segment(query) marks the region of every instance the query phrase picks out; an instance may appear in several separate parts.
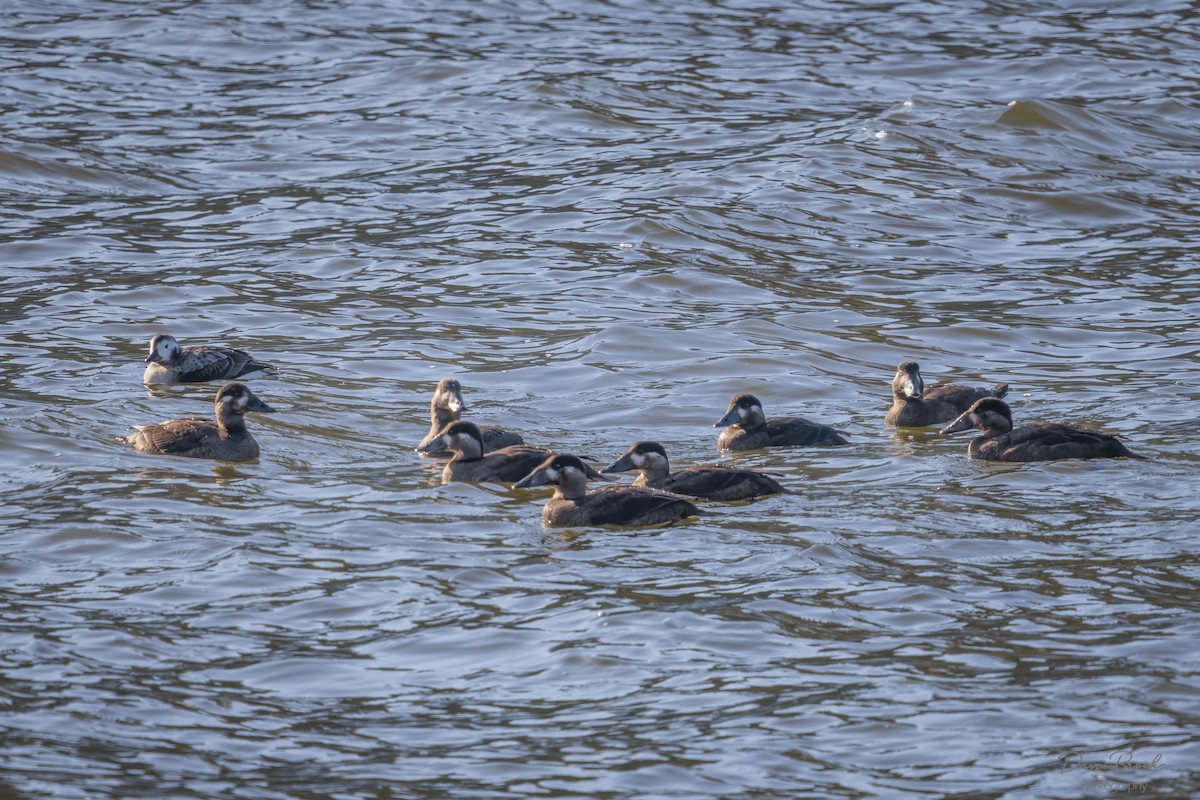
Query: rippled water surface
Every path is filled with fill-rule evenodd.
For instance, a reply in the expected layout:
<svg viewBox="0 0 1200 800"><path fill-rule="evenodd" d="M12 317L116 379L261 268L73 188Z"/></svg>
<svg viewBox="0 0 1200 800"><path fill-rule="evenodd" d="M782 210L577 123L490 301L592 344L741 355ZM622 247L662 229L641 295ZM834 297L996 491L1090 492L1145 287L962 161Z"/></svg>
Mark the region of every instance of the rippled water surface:
<svg viewBox="0 0 1200 800"><path fill-rule="evenodd" d="M1200 26L1194 3L962 2L760 4L756 2L92 2L9 3L0 43L0 452L0 797L13 798L971 797L976 798L1187 797L1199 792L1200 473L1194 438L1200 386ZM520 429L527 441L611 462L636 438L659 439L677 466L716 459L714 423L735 391L754 391L772 414L803 414L851 432L851 447L743 453L735 462L776 472L795 494L715 507L701 520L659 530L543 529L540 491L439 483L440 461L416 456L434 383L451 374L461 379L474 418ZM966 460L966 439L882 426L893 370L901 359L919 360L928 381L1009 382L1017 421L1067 417L1118 434L1150 460L994 465ZM190 342L241 345L280 370L251 384L280 413L248 421L264 452L258 462L225 464L135 453L114 440L135 424L210 411L215 384L142 388L142 357L157 330Z"/></svg>

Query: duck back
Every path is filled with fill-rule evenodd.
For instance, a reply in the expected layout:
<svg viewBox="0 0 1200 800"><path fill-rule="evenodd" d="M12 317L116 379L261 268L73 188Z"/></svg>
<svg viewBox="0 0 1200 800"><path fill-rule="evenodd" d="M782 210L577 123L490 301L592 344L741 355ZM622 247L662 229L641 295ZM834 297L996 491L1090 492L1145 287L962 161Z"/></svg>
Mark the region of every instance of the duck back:
<svg viewBox="0 0 1200 800"><path fill-rule="evenodd" d="M447 463L443 470L443 481L514 483L521 480L541 464L550 454L549 450L522 445L513 445L486 453L478 459L464 460L456 458Z"/></svg>
<svg viewBox="0 0 1200 800"><path fill-rule="evenodd" d="M937 384L927 387L921 398L910 398L894 395L893 404L885 417L885 423L899 427L920 427L951 421L971 407L977 401L986 397L1002 398L1008 394L1009 388L1008 383L1000 383L991 388L975 387L959 384Z"/></svg>
<svg viewBox="0 0 1200 800"><path fill-rule="evenodd" d="M667 492L628 486L609 486L589 492L579 499L554 498L545 505L542 512L542 520L547 526L562 527L577 527L599 525L634 526L648 526L673 523L688 517L700 515L701 511L687 499Z"/></svg>
<svg viewBox="0 0 1200 800"><path fill-rule="evenodd" d="M1003 434L977 437L969 444L968 451L971 458L987 460L1014 462L1121 457L1140 459L1145 458L1133 453L1115 436L1062 422L1044 422L1025 425Z"/></svg>
<svg viewBox="0 0 1200 800"><path fill-rule="evenodd" d="M736 501L765 495L785 493L785 489L770 476L764 473L715 465L696 465L673 473L655 481L645 482L647 486L680 495L720 501Z"/></svg>

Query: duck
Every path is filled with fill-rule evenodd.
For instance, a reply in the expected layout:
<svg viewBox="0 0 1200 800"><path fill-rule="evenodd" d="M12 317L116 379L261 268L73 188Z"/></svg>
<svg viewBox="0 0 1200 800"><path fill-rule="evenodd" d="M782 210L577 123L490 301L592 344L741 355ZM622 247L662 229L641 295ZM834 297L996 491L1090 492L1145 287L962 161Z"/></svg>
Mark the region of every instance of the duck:
<svg viewBox="0 0 1200 800"><path fill-rule="evenodd" d="M136 434L117 438L142 452L228 461L247 461L259 458L260 448L246 427L244 416L248 411L273 414L276 410L261 400L244 383L229 383L218 390L215 397L215 421L199 417L187 417L154 424L135 426Z"/></svg>
<svg viewBox="0 0 1200 800"><path fill-rule="evenodd" d="M467 410L462 397L462 388L459 380L448 378L440 381L435 389L430 406L431 426L429 431L416 448L417 451L429 455L445 455L447 450L430 450L426 446L439 436L447 425L460 420L463 412ZM494 425L478 426L484 440L484 453L506 447L525 444L523 437L516 433Z"/></svg>
<svg viewBox="0 0 1200 800"><path fill-rule="evenodd" d="M1121 457L1140 459L1147 458L1131 452L1117 437L1064 422L1037 422L1014 429L1011 410L1003 400L991 397L978 400L958 418L941 430L940 434L951 434L975 428L984 434L972 440L968 447L969 458L1008 462L1024 462L1066 459L1083 459Z"/></svg>
<svg viewBox="0 0 1200 800"><path fill-rule="evenodd" d="M831 446L846 445L848 433L798 417L765 417L761 401L752 394L740 393L731 398L727 412L713 427L728 427L718 436L717 447L721 450L741 451L776 446Z"/></svg>
<svg viewBox="0 0 1200 800"><path fill-rule="evenodd" d="M551 450L523 445L513 445L486 452L484 436L480 427L471 421L459 420L448 424L439 434L416 448L420 452L453 452L453 458L445 464L442 474L443 482L506 483L515 482L527 476L551 454Z"/></svg>
<svg viewBox="0 0 1200 800"><path fill-rule="evenodd" d="M667 491L678 495L720 501L734 501L787 492L774 478L764 472L707 464L696 465L671 473L665 448L657 441L640 441L633 444L617 461L599 471L608 474L637 470L641 473L633 483L634 487L646 487Z"/></svg>
<svg viewBox="0 0 1200 800"><path fill-rule="evenodd" d="M950 421L962 414L975 402L986 397L1003 398L1009 393L1008 383L999 383L990 388L968 386L959 384L935 384L925 388L917 361L906 361L899 364L891 384L893 402L885 417L885 424L898 427L921 427Z"/></svg>
<svg viewBox="0 0 1200 800"><path fill-rule="evenodd" d="M688 499L671 493L645 487L607 486L590 492L586 490L588 477L604 478L575 455L556 453L548 457L531 473L515 484L515 488L528 488L547 485L555 486L554 495L542 509L542 523L548 527L580 527L606 525L629 527L641 527L674 523L703 513Z"/></svg>
<svg viewBox="0 0 1200 800"><path fill-rule="evenodd" d="M271 365L260 362L243 350L217 345L205 345L182 347L174 337L168 334L158 333L151 340L149 353L144 360L148 365L143 376L143 384L160 384L204 382L215 380L236 379L257 371L268 371L272 369Z"/></svg>

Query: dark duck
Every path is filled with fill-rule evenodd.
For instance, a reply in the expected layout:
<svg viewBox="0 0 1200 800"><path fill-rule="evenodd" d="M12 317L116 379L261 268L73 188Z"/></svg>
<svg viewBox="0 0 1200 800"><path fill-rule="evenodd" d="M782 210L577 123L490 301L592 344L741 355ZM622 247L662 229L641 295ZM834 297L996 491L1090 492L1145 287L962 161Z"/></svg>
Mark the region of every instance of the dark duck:
<svg viewBox="0 0 1200 800"><path fill-rule="evenodd" d="M427 445L440 435L447 425L460 420L462 415L467 409L463 400L461 383L454 379L443 379L438 383L430 404L431 427L428 433L417 447L417 451L427 454L446 454L445 450L428 450ZM497 426L487 425L479 427L484 443L485 452L511 446L524 444L523 438L518 434Z"/></svg>
<svg viewBox="0 0 1200 800"><path fill-rule="evenodd" d="M203 345L182 347L173 336L166 334L156 334L150 342L150 351L145 360L148 365L143 376L143 384L187 383L240 378L254 372L272 370L271 365L260 362L243 350L217 345Z"/></svg>
<svg viewBox="0 0 1200 800"><path fill-rule="evenodd" d="M260 447L246 428L244 416L248 411L271 414L275 410L255 396L244 383L231 383L224 386L217 392L215 400L215 421L197 417L182 418L149 425L136 426L136 433L118 439L129 443L135 449L143 452L230 461L245 461L257 458L260 454Z"/></svg>
<svg viewBox="0 0 1200 800"><path fill-rule="evenodd" d="M515 482L527 476L551 454L549 450L522 445L513 445L486 452L484 437L479 426L469 421L460 420L449 424L439 434L418 447L418 452L452 452L454 457L444 466L442 476L444 482L493 482L506 483Z"/></svg>
<svg viewBox="0 0 1200 800"><path fill-rule="evenodd" d="M1006 403L996 398L984 398L976 402L956 420L941 430L941 434L950 434L977 428L983 434L969 442L968 453L970 458L995 461L1014 462L1122 457L1141 459L1145 458L1129 451L1121 441L1114 436L1064 422L1035 422L1014 429L1011 411Z"/></svg>
<svg viewBox="0 0 1200 800"><path fill-rule="evenodd" d="M605 525L635 527L669 524L702 513L691 501L681 496L649 488L625 486L607 486L590 492L586 490L588 477L602 477L576 456L567 454L554 454L541 463L534 471L516 484L517 489L549 485L555 486L554 496L542 509L542 522L549 527L579 527Z"/></svg>
<svg viewBox="0 0 1200 800"><path fill-rule="evenodd" d="M718 436L717 447L721 450L743 451L778 446L832 446L848 444L845 432L798 417L765 417L761 402L753 395L742 393L733 397L725 414L713 427L729 426Z"/></svg>
<svg viewBox="0 0 1200 800"><path fill-rule="evenodd" d="M885 424L901 427L919 427L942 423L956 418L981 399L989 397L1001 398L1007 395L1009 388L1007 383L999 383L991 388L975 387L958 384L936 384L925 387L917 362L907 361L900 364L892 381L893 404L885 416Z"/></svg>
<svg viewBox="0 0 1200 800"><path fill-rule="evenodd" d="M720 501L733 501L786 492L774 478L762 472L708 464L696 465L671 473L667 455L661 443L650 441L641 441L632 445L617 461L601 470L602 473L615 473L636 470L641 472L632 485L667 491L674 494Z"/></svg>

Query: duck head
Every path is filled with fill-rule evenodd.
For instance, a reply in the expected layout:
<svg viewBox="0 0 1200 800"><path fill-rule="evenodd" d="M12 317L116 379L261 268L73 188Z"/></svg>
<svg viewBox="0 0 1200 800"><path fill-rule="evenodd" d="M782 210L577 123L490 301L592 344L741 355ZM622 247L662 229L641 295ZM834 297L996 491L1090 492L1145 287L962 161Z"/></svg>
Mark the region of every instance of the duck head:
<svg viewBox="0 0 1200 800"><path fill-rule="evenodd" d="M182 353L182 348L174 337L168 334L156 334L151 340L149 354L144 358L145 363L170 363L179 358Z"/></svg>
<svg viewBox="0 0 1200 800"><path fill-rule="evenodd" d="M941 430L939 434L952 434L976 428L986 435L997 435L1009 432L1013 427L1011 409L1005 402L993 397L979 399L965 412Z"/></svg>
<svg viewBox="0 0 1200 800"><path fill-rule="evenodd" d="M758 427L765 419L761 402L753 395L746 393L740 393L731 398L726 414L712 427L725 427L735 424L742 424L748 427Z"/></svg>
<svg viewBox="0 0 1200 800"><path fill-rule="evenodd" d="M641 441L635 443L614 463L604 468L599 472L607 474L636 470L648 472L665 474L669 472L669 463L665 450L661 444L651 441Z"/></svg>
<svg viewBox="0 0 1200 800"><path fill-rule="evenodd" d="M908 399L921 399L924 388L923 380L920 374L918 362L906 361L898 365L892 384L893 396Z"/></svg>

